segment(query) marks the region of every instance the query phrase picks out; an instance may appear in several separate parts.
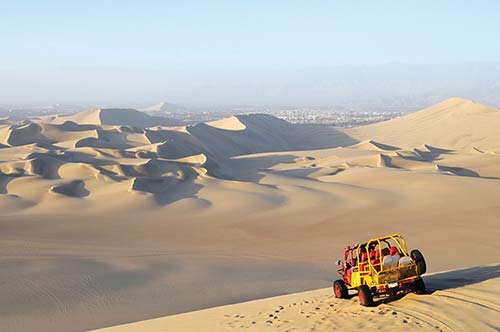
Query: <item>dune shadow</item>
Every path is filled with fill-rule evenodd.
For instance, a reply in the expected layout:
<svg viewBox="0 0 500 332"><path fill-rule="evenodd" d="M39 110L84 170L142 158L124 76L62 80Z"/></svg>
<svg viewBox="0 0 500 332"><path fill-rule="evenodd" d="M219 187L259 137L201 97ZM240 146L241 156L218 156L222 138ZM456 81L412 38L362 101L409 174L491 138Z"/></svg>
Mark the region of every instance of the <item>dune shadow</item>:
<svg viewBox="0 0 500 332"><path fill-rule="evenodd" d="M439 290L444 290L472 285L488 280L500 277L500 263L495 265L487 266L481 266L435 274L423 277L429 293Z"/></svg>
<svg viewBox="0 0 500 332"><path fill-rule="evenodd" d="M135 177L130 189L133 191L148 193L152 194L156 203L160 205L166 205L187 198L196 198L198 193L203 187L201 184L196 183L197 173L189 167L184 167L183 169L185 176L181 179L169 176L153 177Z"/></svg>
<svg viewBox="0 0 500 332"><path fill-rule="evenodd" d="M442 159L441 155L454 154L455 151L447 149L439 148L431 146L425 144L421 147L413 148L412 152L416 155L412 156L404 156L403 158L414 160L430 162L439 160L443 160Z"/></svg>
<svg viewBox="0 0 500 332"><path fill-rule="evenodd" d="M208 175L225 180L258 183L266 175L263 173L274 172L279 172L273 170L272 167L281 164L291 164L295 162L297 156L289 154L284 155L275 155L256 157L233 158L224 160L217 163L212 162L212 167L207 167Z"/></svg>
<svg viewBox="0 0 500 332"><path fill-rule="evenodd" d="M180 185L176 186L176 188L171 188L170 190L154 193L154 199L158 205L167 205L186 198L196 198L198 193L203 187L202 185L194 183L188 183L190 184Z"/></svg>
<svg viewBox="0 0 500 332"><path fill-rule="evenodd" d="M0 173L0 194L8 194L7 187L8 184L13 180L19 177L20 176L11 176Z"/></svg>
<svg viewBox="0 0 500 332"><path fill-rule="evenodd" d="M384 154L379 154L378 157L379 159L377 164L379 165L377 166L391 168L403 169L403 168L394 164L392 159L391 157Z"/></svg>
<svg viewBox="0 0 500 332"><path fill-rule="evenodd" d="M79 124L73 121L66 121L62 124L56 124L52 125L53 127L58 129L62 131L78 132L85 131L89 131L99 129L99 126L90 124Z"/></svg>
<svg viewBox="0 0 500 332"><path fill-rule="evenodd" d="M495 265L481 266L444 272L430 275L422 277L426 285L426 294L429 295L437 291L452 289L472 285L500 277L500 264ZM381 299L375 302L375 306L382 304L386 304L400 299L406 296L409 293L407 292Z"/></svg>
<svg viewBox="0 0 500 332"><path fill-rule="evenodd" d="M442 172L446 174L453 175L471 177L481 177L480 174L472 170L466 168L460 167L456 167L440 165L435 166L437 167L438 171Z"/></svg>
<svg viewBox="0 0 500 332"><path fill-rule="evenodd" d="M500 178L496 177L488 176L482 176L477 172L470 169L465 168L461 167L438 165L436 165L437 170L442 173L446 175L456 176L473 177L478 178L495 180L499 180Z"/></svg>
<svg viewBox="0 0 500 332"><path fill-rule="evenodd" d="M81 180L74 180L69 182L56 185L51 188L50 191L63 195L71 197L86 197L86 196L90 195L90 191L86 188L85 187L85 182Z"/></svg>

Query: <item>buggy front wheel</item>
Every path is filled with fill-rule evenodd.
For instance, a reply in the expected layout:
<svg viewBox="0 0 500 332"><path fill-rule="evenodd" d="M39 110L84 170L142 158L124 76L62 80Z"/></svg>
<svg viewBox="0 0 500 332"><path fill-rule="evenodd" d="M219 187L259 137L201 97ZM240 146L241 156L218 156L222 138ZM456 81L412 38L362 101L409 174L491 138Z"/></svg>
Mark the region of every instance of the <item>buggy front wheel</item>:
<svg viewBox="0 0 500 332"><path fill-rule="evenodd" d="M348 297L348 290L343 280L336 280L333 285L333 289L335 297L338 298L347 299Z"/></svg>

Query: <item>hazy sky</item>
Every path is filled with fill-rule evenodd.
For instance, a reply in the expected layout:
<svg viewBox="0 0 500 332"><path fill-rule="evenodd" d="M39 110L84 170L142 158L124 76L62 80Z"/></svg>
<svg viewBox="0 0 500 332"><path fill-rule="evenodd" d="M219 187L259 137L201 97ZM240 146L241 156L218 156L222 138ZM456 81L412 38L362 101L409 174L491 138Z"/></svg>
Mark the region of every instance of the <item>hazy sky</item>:
<svg viewBox="0 0 500 332"><path fill-rule="evenodd" d="M375 65L388 63L431 64L495 63L500 61L500 1L436 1L359 1L122 1L0 1L0 103L19 102L33 103L42 102L138 103L162 99L186 102L225 102L224 89L238 85L251 87L268 78L276 83L281 81L273 75L282 72L289 72L351 64ZM210 88L216 93L210 97L196 94L205 87ZM250 90L244 102L251 102L253 97ZM256 93L255 102L263 101Z"/></svg>

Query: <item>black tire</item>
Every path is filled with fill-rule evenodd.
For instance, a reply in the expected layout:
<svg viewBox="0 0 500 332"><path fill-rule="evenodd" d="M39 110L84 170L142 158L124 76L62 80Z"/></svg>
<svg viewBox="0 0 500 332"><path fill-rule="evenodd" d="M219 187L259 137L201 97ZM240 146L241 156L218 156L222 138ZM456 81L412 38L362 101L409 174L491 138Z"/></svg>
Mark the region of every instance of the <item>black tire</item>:
<svg viewBox="0 0 500 332"><path fill-rule="evenodd" d="M373 297L370 290L367 285L363 285L359 287L358 288L358 294L360 302L361 305L369 307L374 305L373 298Z"/></svg>
<svg viewBox="0 0 500 332"><path fill-rule="evenodd" d="M426 294L426 287L424 282L422 278L419 278L415 280L414 285L414 292L417 294Z"/></svg>
<svg viewBox="0 0 500 332"><path fill-rule="evenodd" d="M348 290L343 280L336 280L333 284L333 291L336 298L348 299Z"/></svg>
<svg viewBox="0 0 500 332"><path fill-rule="evenodd" d="M417 266L417 273L420 275L424 274L426 271L426 263L424 258L422 254L418 249L415 249L411 251L410 255L412 259L416 262Z"/></svg>

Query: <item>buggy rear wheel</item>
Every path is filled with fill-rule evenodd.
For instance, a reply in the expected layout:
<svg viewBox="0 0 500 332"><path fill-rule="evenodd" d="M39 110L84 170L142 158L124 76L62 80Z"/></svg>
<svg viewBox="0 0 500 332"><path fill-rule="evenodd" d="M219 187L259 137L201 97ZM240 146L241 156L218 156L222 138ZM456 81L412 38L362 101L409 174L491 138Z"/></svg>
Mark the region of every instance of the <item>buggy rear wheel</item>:
<svg viewBox="0 0 500 332"><path fill-rule="evenodd" d="M373 298L373 297L369 288L365 285L360 285L362 286L358 287L358 294L360 302L361 305L369 307L374 305Z"/></svg>
<svg viewBox="0 0 500 332"><path fill-rule="evenodd" d="M347 299L348 297L348 290L343 280L336 280L333 285L333 289L335 297L338 298Z"/></svg>
<svg viewBox="0 0 500 332"><path fill-rule="evenodd" d="M417 273L420 275L424 274L426 271L426 263L424 258L422 254L418 249L415 249L411 251L410 255L412 259L416 262L417 268Z"/></svg>
<svg viewBox="0 0 500 332"><path fill-rule="evenodd" d="M417 294L425 294L426 292L426 287L424 282L422 278L419 278L415 280L414 285L414 292Z"/></svg>

